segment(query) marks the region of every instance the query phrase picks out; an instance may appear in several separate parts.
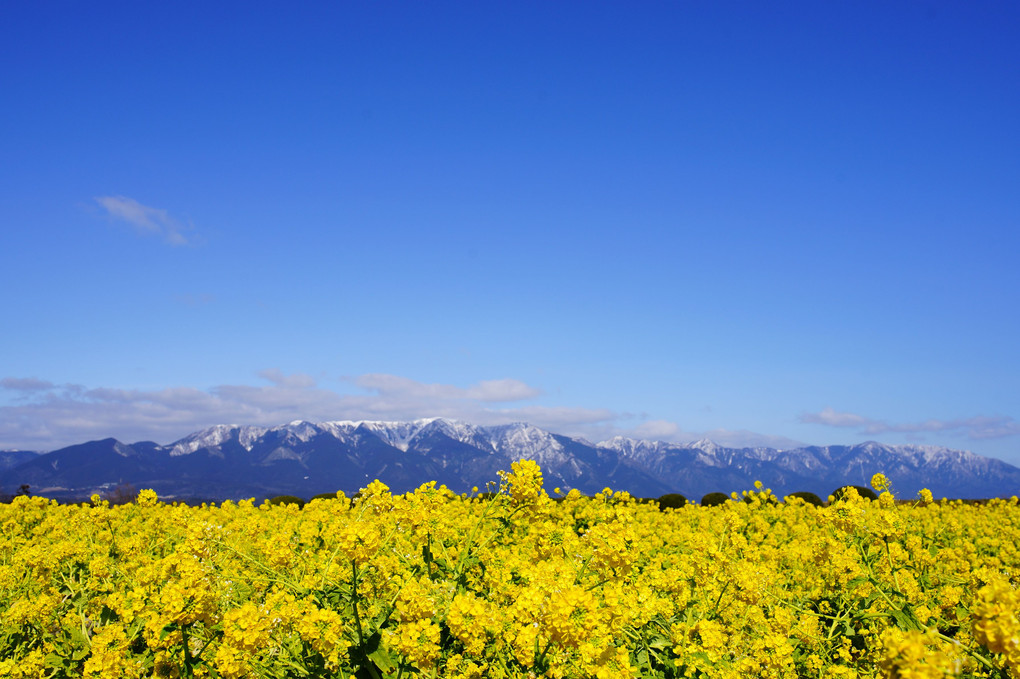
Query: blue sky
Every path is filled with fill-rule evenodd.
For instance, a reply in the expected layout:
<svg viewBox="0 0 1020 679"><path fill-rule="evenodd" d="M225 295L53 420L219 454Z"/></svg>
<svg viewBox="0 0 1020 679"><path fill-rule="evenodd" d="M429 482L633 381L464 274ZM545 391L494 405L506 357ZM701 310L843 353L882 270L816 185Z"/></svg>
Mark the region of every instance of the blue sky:
<svg viewBox="0 0 1020 679"><path fill-rule="evenodd" d="M616 433L680 441L708 436L724 444L928 443L963 448L1020 464L1020 191L1020 9L1009 3L579 3L171 3L12 3L0 24L0 282L4 290L0 339L0 448L48 449L92 438L169 441L210 424L448 416L482 424L516 419L596 440Z"/></svg>

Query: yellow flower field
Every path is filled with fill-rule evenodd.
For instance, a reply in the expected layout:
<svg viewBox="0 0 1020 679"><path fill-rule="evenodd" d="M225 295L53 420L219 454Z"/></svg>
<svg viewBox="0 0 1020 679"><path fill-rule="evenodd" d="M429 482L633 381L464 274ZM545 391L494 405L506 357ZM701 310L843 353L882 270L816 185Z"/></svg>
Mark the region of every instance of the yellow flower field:
<svg viewBox="0 0 1020 679"><path fill-rule="evenodd" d="M0 508L0 677L832 677L1020 677L1020 509L1015 498L979 506L919 499L913 504L896 503L887 489L876 502L852 495L821 509L793 498L782 504L762 489L720 506L663 510L608 490L590 499L573 492L554 501L542 491L541 470L532 462L519 462L501 479L495 495L461 496L430 484L396 497L376 481L355 499L315 500L303 508L244 502L198 507L165 504L144 490L133 504L112 507L96 498L90 507L22 497ZM889 481L876 476L875 487L885 489Z"/></svg>

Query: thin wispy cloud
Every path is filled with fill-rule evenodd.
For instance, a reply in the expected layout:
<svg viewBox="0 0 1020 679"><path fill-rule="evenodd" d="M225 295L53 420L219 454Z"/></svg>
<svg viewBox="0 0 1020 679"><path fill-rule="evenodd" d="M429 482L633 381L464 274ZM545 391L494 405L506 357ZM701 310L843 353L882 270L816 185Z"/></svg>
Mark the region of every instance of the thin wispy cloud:
<svg viewBox="0 0 1020 679"><path fill-rule="evenodd" d="M648 420L633 427L631 436L641 439L665 441L690 441L696 439L708 439L725 446L738 448L766 446L781 449L797 447L804 443L783 436L765 435L745 430L736 430L719 428L699 433L683 431L677 423L664 420Z"/></svg>
<svg viewBox="0 0 1020 679"><path fill-rule="evenodd" d="M26 392L32 392L48 390L56 387L53 383L35 378L8 378L0 379L0 387L13 391Z"/></svg>
<svg viewBox="0 0 1020 679"><path fill-rule="evenodd" d="M799 416L800 422L808 424L819 424L833 427L855 429L865 435L877 435L889 433L906 434L945 433L957 433L962 434L973 440L985 440L1020 435L1020 425L1010 416L978 416L948 420L930 419L913 423L895 423L867 417L859 414L835 411L832 407L828 407L817 413L810 413Z"/></svg>
<svg viewBox="0 0 1020 679"><path fill-rule="evenodd" d="M192 229L191 224L186 224L171 216L167 210L144 205L133 199L125 196L101 196L94 199L104 209L110 218L127 224L140 234L160 237L167 243L177 246L188 245L192 241L184 234Z"/></svg>
<svg viewBox="0 0 1020 679"><path fill-rule="evenodd" d="M316 381L314 377L301 373L285 374L280 370L276 368L273 368L261 371L257 375L279 387L300 389L307 388L311 388L316 386Z"/></svg>
<svg viewBox="0 0 1020 679"><path fill-rule="evenodd" d="M173 296L173 300L178 303L190 307L198 307L214 303L216 299L215 295L209 293L187 294L179 294Z"/></svg>

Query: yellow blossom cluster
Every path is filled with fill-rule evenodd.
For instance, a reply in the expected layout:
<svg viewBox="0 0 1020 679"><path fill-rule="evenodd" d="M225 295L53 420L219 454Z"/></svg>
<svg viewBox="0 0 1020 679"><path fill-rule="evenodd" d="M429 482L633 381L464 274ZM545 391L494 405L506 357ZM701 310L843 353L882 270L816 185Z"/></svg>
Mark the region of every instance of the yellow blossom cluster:
<svg viewBox="0 0 1020 679"><path fill-rule="evenodd" d="M193 507L161 502L153 491L142 491L135 503L113 507L99 499L79 506L20 496L0 509L0 677L272 677L599 678L851 678L1020 677L1020 508L1016 499L970 504L934 500L929 492L913 503L895 501L888 478L877 473L871 482L883 495L871 502L850 489L826 507L775 497L760 484L719 506L665 510L609 489L587 498L575 490L554 499L545 494L540 466L523 460L501 476L498 493L458 495L432 482L401 496L375 481L354 498L317 499L302 507L243 501Z"/></svg>

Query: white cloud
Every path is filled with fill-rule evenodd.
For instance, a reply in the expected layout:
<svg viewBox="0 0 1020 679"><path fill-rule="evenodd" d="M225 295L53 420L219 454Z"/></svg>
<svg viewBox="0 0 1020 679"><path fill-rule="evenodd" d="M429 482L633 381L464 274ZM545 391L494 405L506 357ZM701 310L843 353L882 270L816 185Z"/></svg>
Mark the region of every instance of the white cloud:
<svg viewBox="0 0 1020 679"><path fill-rule="evenodd" d="M676 437L684 434L680 428L676 423L663 420L651 420L642 423L633 428L634 438L656 440L664 440L671 441L676 440Z"/></svg>
<svg viewBox="0 0 1020 679"><path fill-rule="evenodd" d="M862 416L850 413L843 413L837 412L829 406L819 413L813 414L805 414L800 417L801 422L810 423L822 424L835 427L867 427L870 421Z"/></svg>
<svg viewBox="0 0 1020 679"><path fill-rule="evenodd" d="M980 416L947 420L929 419L921 422L909 423L892 423L852 413L838 412L828 406L820 412L803 414L799 418L802 423L819 424L834 427L857 429L861 433L867 435L876 435L888 433L913 434L933 433L961 433L973 440L982 440L1007 437L1020 434L1020 423L1007 416Z"/></svg>
<svg viewBox="0 0 1020 679"><path fill-rule="evenodd" d="M394 397L404 399L410 398L454 399L463 397L464 390L452 385L422 383L408 378L394 375L373 373L355 377L350 380L359 387L385 397Z"/></svg>
<svg viewBox="0 0 1020 679"><path fill-rule="evenodd" d="M418 382L404 377L386 374L365 374L352 380L356 385L384 396L397 396L402 398L462 399L486 402L507 402L531 399L540 395L541 391L515 379L503 379L482 381L467 388L462 388L451 385Z"/></svg>
<svg viewBox="0 0 1020 679"><path fill-rule="evenodd" d="M515 379L499 379L478 382L478 384L466 390L466 397L486 402L505 402L525 400L531 399L541 395L541 391Z"/></svg>
<svg viewBox="0 0 1020 679"><path fill-rule="evenodd" d="M103 207L111 218L125 222L134 228L138 233L159 236L172 245L186 245L190 243L183 233L191 228L176 219L165 210L144 205L133 199L123 196L103 196L95 198L96 202Z"/></svg>

